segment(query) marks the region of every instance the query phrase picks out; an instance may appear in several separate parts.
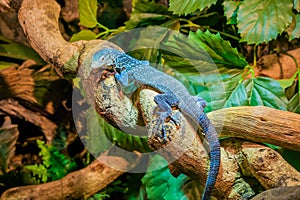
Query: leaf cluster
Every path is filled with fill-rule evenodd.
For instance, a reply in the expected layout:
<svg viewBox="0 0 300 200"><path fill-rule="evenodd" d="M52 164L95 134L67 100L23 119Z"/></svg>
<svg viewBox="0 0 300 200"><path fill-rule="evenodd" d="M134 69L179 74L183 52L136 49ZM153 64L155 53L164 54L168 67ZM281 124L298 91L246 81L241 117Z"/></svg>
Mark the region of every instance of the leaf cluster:
<svg viewBox="0 0 300 200"><path fill-rule="evenodd" d="M42 163L40 164L30 165L24 166L24 168L30 170L33 174L34 177L36 177L36 182L41 182L46 183L44 182L50 181L57 180L63 177L70 172L76 170L77 168L77 164L69 158L67 157L59 151L53 146L49 145L46 145L43 141L39 140L37 140L37 144L40 149L40 153L39 154L42 158Z"/></svg>

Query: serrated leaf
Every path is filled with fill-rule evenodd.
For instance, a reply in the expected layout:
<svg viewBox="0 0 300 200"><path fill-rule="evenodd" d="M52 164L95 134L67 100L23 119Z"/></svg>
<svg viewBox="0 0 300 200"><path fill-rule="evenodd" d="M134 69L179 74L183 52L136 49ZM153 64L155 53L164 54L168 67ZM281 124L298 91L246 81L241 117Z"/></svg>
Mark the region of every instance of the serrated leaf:
<svg viewBox="0 0 300 200"><path fill-rule="evenodd" d="M288 111L289 111L293 112L298 113L300 114L300 93L296 93L289 101L287 107Z"/></svg>
<svg viewBox="0 0 300 200"><path fill-rule="evenodd" d="M242 57L239 54L236 48L233 48L229 42L230 41L226 41L222 38L221 37L219 33L215 34L210 33L207 29L206 33L199 30L195 33L190 31L189 37L199 44L211 57L216 64L220 64L229 66L238 67L245 67L247 64L246 60Z"/></svg>
<svg viewBox="0 0 300 200"><path fill-rule="evenodd" d="M170 0L169 3L170 6L169 9L171 12L172 10L174 14L185 15L192 13L197 10L202 10L207 7L209 7L217 2L217 0L184 0L186 1L178 0Z"/></svg>
<svg viewBox="0 0 300 200"><path fill-rule="evenodd" d="M167 161L162 158L162 157L158 155L151 158L149 167L147 168L152 172L147 172L143 178L142 179L142 183L145 185L147 194L147 199L151 200L162 199L168 200L179 199L187 199L187 198L181 189L181 187L188 178L184 175L180 175L176 178L171 174L168 168L169 167L164 167L158 170L153 171L151 168L157 168L157 165L162 166L166 166L168 165Z"/></svg>
<svg viewBox="0 0 300 200"><path fill-rule="evenodd" d="M249 104L252 106L257 106L261 105L273 108L282 110L286 110L287 104L287 99L285 95L284 91L278 82L270 78L264 77L257 77L259 78L255 78L249 79L243 82L246 88L248 95L249 100Z"/></svg>
<svg viewBox="0 0 300 200"><path fill-rule="evenodd" d="M81 30L80 32L73 34L69 42L73 42L83 40L92 40L97 38L97 36L93 31L89 30Z"/></svg>
<svg viewBox="0 0 300 200"><path fill-rule="evenodd" d="M225 1L223 2L224 8L224 12L226 16L227 20L227 24L237 24L237 13L238 7L240 3L239 1Z"/></svg>
<svg viewBox="0 0 300 200"><path fill-rule="evenodd" d="M29 170L33 173L34 177L36 174L40 180L44 183L46 183L48 179L49 175L45 166L41 164L37 164L35 165L30 165L24 166L24 168Z"/></svg>
<svg viewBox="0 0 300 200"><path fill-rule="evenodd" d="M80 0L78 1L79 11L79 15L80 23L84 26L88 28L92 28L96 27L97 23L97 0Z"/></svg>
<svg viewBox="0 0 300 200"><path fill-rule="evenodd" d="M15 154L16 142L18 138L19 132L18 133L18 128L16 125L12 125L9 118L5 118L5 122L4 123L0 129L0 174L3 173L7 173L8 171L8 165L11 159L14 155Z"/></svg>
<svg viewBox="0 0 300 200"><path fill-rule="evenodd" d="M300 0L293 0L293 8L299 12L300 12Z"/></svg>
<svg viewBox="0 0 300 200"><path fill-rule="evenodd" d="M290 40L297 38L300 38L300 14L296 14L298 15L295 15L295 19L296 23L295 27L291 33L289 37L289 41Z"/></svg>
<svg viewBox="0 0 300 200"><path fill-rule="evenodd" d="M263 1L259 0L246 0L241 3L239 7L237 19L239 31L242 37L241 41L245 41L249 44L259 44L263 42L267 42L275 38L287 28L292 21L292 7L293 5L291 1L281 0L267 0Z"/></svg>

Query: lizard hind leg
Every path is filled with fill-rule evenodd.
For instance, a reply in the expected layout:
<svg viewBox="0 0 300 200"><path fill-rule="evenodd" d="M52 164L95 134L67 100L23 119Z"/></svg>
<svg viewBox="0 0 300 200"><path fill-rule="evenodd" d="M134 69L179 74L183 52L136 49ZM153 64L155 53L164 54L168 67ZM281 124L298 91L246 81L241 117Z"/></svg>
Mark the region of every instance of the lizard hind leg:
<svg viewBox="0 0 300 200"><path fill-rule="evenodd" d="M155 103L157 104L161 111L162 112L158 112L159 116L158 118L158 122L155 128L155 131L158 131L160 126L162 126L162 136L165 140L166 138L166 130L164 126L164 124L165 120L169 117L175 124L177 126L179 125L178 120L177 120L171 116L172 114L172 107L178 106L179 102L179 99L172 93L165 93L157 95L154 98Z"/></svg>

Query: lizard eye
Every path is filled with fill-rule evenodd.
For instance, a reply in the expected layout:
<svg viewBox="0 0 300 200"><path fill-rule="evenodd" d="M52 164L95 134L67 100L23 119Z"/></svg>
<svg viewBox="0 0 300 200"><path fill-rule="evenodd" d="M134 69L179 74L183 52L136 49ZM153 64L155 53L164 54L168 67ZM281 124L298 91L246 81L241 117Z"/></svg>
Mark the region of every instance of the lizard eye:
<svg viewBox="0 0 300 200"><path fill-rule="evenodd" d="M114 69L116 70L116 72L120 74L122 70L119 68Z"/></svg>
<svg viewBox="0 0 300 200"><path fill-rule="evenodd" d="M118 71L116 72L119 73L119 74L125 70L127 69L124 67L120 68L118 67L114 70Z"/></svg>

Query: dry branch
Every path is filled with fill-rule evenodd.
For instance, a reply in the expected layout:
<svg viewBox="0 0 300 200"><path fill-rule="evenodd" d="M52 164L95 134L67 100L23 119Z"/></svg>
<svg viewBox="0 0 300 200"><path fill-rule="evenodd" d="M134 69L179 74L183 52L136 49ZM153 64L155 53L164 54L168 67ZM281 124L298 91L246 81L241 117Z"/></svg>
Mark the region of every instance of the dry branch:
<svg viewBox="0 0 300 200"><path fill-rule="evenodd" d="M6 115L21 119L29 122L41 128L42 132L43 132L48 143L50 143L54 138L56 134L57 125L53 122L44 116L39 113L35 112L32 111L26 108L21 105L16 101L12 99L7 99L9 100L4 100L0 101L0 111L6 114Z"/></svg>
<svg viewBox="0 0 300 200"><path fill-rule="evenodd" d="M34 185L12 188L4 192L0 198L0 200L30 199L35 200L41 199L46 200L78 199L85 199L89 197L98 191L105 187L126 171L132 168L137 164L139 159L138 153L136 161L133 165L121 157L108 156L107 153L104 153L96 160L84 169L77 171L71 173L59 180L43 184L38 185ZM112 165L117 166L121 169L121 171L117 170L105 165L101 161L105 161L105 163L112 163Z"/></svg>
<svg viewBox="0 0 300 200"><path fill-rule="evenodd" d="M251 199L252 200L266 200L270 199L271 200L275 199L286 200L300 200L300 186L290 186L288 187L280 187L268 190L263 192Z"/></svg>
<svg viewBox="0 0 300 200"><path fill-rule="evenodd" d="M242 106L240 107L235 107L219 110L214 111L208 114L214 126L218 129L222 130L221 136L237 137L257 142L264 142L273 144L284 147L288 149L296 150L300 151L300 115L298 114L286 111L278 110L267 107L261 106L252 107L246 106Z"/></svg>

